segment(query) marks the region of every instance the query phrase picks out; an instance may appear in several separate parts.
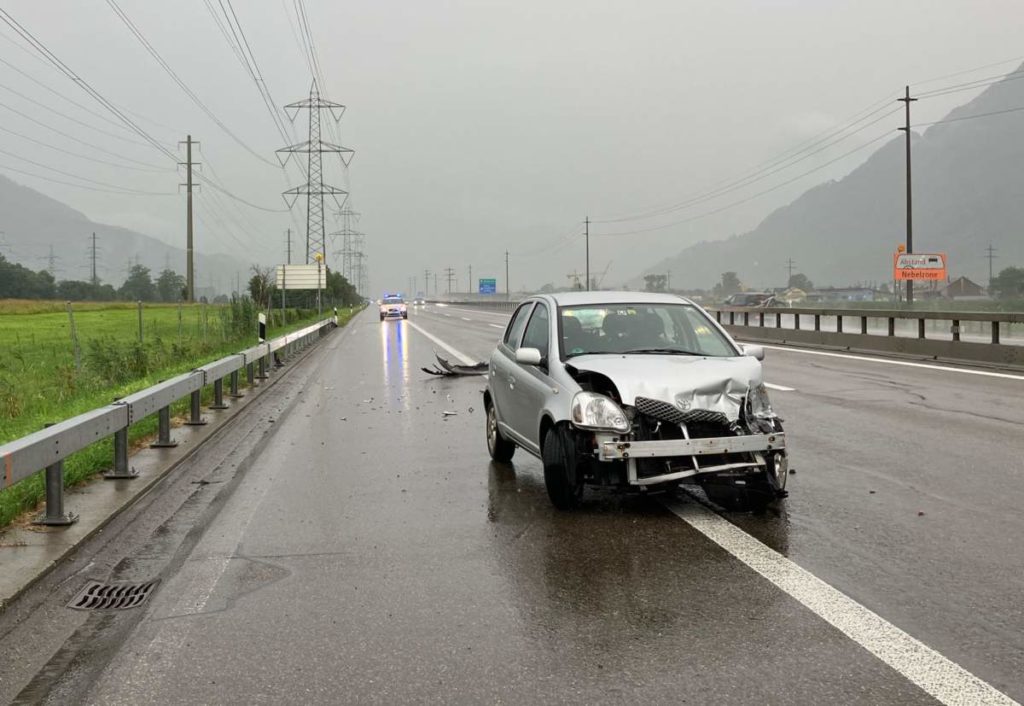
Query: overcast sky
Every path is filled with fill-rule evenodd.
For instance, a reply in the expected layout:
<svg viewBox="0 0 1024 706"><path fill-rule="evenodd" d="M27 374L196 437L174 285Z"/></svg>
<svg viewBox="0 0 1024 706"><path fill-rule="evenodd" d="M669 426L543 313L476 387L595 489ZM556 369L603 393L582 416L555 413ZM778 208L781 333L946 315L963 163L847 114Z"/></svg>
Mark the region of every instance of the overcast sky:
<svg viewBox="0 0 1024 706"><path fill-rule="evenodd" d="M408 289L410 277L452 266L464 291L469 277L504 276L504 250L509 250L512 289L567 283L566 274L584 268L583 220L633 215L702 194L901 91L902 87L1006 59L1006 64L928 83L926 89L1014 70L1024 52L1019 39L1024 10L1018 0L716 0L505 0L304 0L325 77L324 96L348 106L339 130L341 144L356 150L348 175L325 155L325 181L351 192L350 205L362 215L357 227L364 232L373 293ZM189 133L203 145L195 158L232 193L263 208L284 209L280 192L300 181L299 171L273 166L281 139L254 83L214 21L227 0L117 0L118 5L195 94L254 155L208 118L162 70L104 0L5 0L2 6L51 51L170 150ZM171 159L101 116L114 119L72 82L39 59L6 25L0 28L0 172L82 210L94 220L129 227L183 246L184 203ZM591 266L597 273L610 266L605 284L616 284L689 244L749 230L771 211L817 183L846 174L870 154L862 151L775 191L730 207L899 126L896 114L832 148L750 186L657 218L591 225ZM293 102L308 94L311 76L298 35L293 0L233 0L232 5L275 103ZM206 188L198 198L197 248L207 252L230 251L268 263L284 260L285 228L306 227L303 207L288 213L259 211ZM935 120L975 94L959 93L914 103L914 122ZM10 169L100 188L51 169L111 185L165 195L100 192L54 183ZM54 146L119 164L115 167L52 150ZM295 140L306 139L305 113L297 118ZM686 221L646 233L602 237ZM76 107L43 85L81 104Z"/></svg>

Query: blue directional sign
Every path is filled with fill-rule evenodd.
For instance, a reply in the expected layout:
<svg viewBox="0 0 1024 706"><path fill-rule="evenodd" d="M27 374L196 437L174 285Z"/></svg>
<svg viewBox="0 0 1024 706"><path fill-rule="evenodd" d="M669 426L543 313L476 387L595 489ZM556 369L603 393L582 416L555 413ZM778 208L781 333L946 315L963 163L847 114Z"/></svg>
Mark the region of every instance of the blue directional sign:
<svg viewBox="0 0 1024 706"><path fill-rule="evenodd" d="M496 294L496 278L481 278L479 281L479 286L478 290L479 294Z"/></svg>

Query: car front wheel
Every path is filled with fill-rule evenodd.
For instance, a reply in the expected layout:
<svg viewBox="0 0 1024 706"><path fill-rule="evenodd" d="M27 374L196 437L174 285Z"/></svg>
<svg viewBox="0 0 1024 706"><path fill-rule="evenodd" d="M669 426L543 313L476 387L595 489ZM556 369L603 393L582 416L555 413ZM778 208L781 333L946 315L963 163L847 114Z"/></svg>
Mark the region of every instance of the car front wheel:
<svg viewBox="0 0 1024 706"><path fill-rule="evenodd" d="M557 509L565 511L577 508L582 500L584 486L576 448L575 438L571 429L566 425L560 425L551 429L544 438L542 456L546 489L552 503Z"/></svg>
<svg viewBox="0 0 1024 706"><path fill-rule="evenodd" d="M488 402L486 406L486 434L488 450L490 455L493 460L504 463L509 462L512 458L516 448L514 443L504 438L498 427L496 411L493 403Z"/></svg>

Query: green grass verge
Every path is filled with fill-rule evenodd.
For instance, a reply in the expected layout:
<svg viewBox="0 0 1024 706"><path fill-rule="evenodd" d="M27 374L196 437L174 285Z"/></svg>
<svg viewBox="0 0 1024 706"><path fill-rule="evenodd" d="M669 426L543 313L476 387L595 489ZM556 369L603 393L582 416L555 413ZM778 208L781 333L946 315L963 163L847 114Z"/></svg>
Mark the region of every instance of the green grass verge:
<svg viewBox="0 0 1024 706"><path fill-rule="evenodd" d="M123 358L139 354L137 343L137 309L115 305L94 308L95 320L76 314L76 324L84 318L91 332L106 331L108 338L100 339L100 351L76 370L72 354L60 340L62 327L52 317L68 319L66 313L45 312L5 314L0 310L0 444L43 428L45 422L60 421L104 405L113 400L242 349L256 343L252 337L212 336L210 330L226 332L220 321L212 328L210 311L206 312L205 337L200 312L181 344L173 348L155 337L149 349L142 348L146 363L154 366L130 379L109 385L112 369L104 372L105 366L123 364L129 369L134 361ZM38 505L44 496L44 474L38 473L0 492L0 529ZM112 439L106 439L66 458L64 466L65 484L69 487L82 482L112 465ZM178 306L156 306L144 308L144 325L151 320L156 329L170 321L177 330ZM137 444L157 433L157 417L153 414L129 427L129 444ZM303 327L319 319L315 312L300 312L285 324L278 320L270 335L275 336ZM346 324L359 309L339 309L339 324ZM187 398L171 407L176 416L188 414ZM16 395L16 405L2 406L4 392ZM203 390L204 402L212 399L212 386ZM195 316L199 305L182 309ZM128 318L136 329L125 334ZM168 353L181 357L166 360ZM33 345L41 350L33 355Z"/></svg>

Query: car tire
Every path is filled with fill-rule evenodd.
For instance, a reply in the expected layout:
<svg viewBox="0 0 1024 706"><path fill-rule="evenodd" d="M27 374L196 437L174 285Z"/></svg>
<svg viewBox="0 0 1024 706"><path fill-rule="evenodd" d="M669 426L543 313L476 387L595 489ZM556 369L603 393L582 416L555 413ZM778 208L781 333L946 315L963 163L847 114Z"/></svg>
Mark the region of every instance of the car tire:
<svg viewBox="0 0 1024 706"><path fill-rule="evenodd" d="M380 320L382 323L385 319L385 315L381 314L380 316Z"/></svg>
<svg viewBox="0 0 1024 706"><path fill-rule="evenodd" d="M486 426L485 430L489 454L494 461L505 463L511 461L516 448L515 444L504 437L498 427L496 410L492 402L486 402Z"/></svg>
<svg viewBox="0 0 1024 706"><path fill-rule="evenodd" d="M408 319L408 315L407 313L403 313L402 316L403 320L407 320Z"/></svg>
<svg viewBox="0 0 1024 706"><path fill-rule="evenodd" d="M558 510L567 511L578 508L582 499L584 486L573 432L565 425L560 425L551 429L544 438L542 452L545 483L550 501Z"/></svg>

